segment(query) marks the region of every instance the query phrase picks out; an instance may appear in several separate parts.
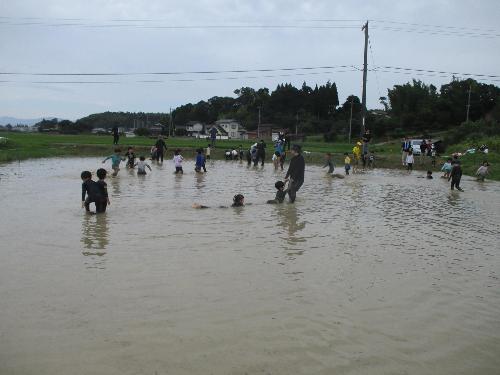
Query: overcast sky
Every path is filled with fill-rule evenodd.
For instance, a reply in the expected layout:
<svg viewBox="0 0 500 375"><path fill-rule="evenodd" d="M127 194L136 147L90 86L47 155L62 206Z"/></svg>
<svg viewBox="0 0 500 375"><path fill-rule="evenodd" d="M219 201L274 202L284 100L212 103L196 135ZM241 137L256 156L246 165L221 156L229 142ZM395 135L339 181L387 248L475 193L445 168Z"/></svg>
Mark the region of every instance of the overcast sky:
<svg viewBox="0 0 500 375"><path fill-rule="evenodd" d="M295 67L348 66L342 68L240 73L164 75L74 76L0 75L0 116L13 116L23 118L54 116L73 120L92 113L106 111L133 111L166 112L172 107L217 96L234 96L233 90L242 86L275 88L277 84L288 81L299 87L304 80L311 86L329 81L336 82L341 103L351 94L361 97L362 73L350 67L362 68L364 36L361 27L364 20L369 19L371 49L368 54L369 68L378 65L452 72L475 73L500 76L500 4L499 0L340 1L250 0L246 1L226 0L169 1L163 0L106 1L90 0L0 0L0 72L37 73L134 73L273 69ZM421 76L369 71L367 97L369 108L379 108L378 97L387 95L387 88L418 78L438 86L451 80L451 74ZM225 26L212 28L164 28L167 26ZM494 76L484 81L500 85ZM336 28L308 28L312 27L334 26ZM108 83L74 83L84 81Z"/></svg>

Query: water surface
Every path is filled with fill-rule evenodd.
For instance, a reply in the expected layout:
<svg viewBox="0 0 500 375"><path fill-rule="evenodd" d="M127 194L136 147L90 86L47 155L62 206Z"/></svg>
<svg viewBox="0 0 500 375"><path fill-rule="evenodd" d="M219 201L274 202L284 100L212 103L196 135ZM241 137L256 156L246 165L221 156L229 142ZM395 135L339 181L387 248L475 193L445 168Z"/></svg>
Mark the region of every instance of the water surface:
<svg viewBox="0 0 500 375"><path fill-rule="evenodd" d="M191 161L186 162L184 176L174 176L171 160L153 167L153 172L142 178L122 168L117 178L108 178L111 206L105 215L86 215L80 207L81 170L96 170L101 164L96 157L24 161L0 166L0 374L435 374L498 374L500 363L500 306L499 283L500 184L493 182L479 183L464 177L464 193L450 192L446 181L420 179L421 172L374 170L341 180L329 178L320 167L307 165L306 180L295 205L267 205L263 202L274 197L274 182L284 176L269 166L254 168L238 162L211 161L206 175L195 175ZM233 195L242 192L252 205L242 208L215 208L230 204ZM205 211L190 208L194 201L214 207Z"/></svg>

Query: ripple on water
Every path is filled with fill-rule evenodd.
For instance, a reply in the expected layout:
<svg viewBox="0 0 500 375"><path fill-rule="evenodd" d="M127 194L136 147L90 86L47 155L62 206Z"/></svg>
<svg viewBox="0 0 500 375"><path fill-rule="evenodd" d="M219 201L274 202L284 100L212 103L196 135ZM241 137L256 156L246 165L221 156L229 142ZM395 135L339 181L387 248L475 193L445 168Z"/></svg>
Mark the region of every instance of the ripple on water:
<svg viewBox="0 0 500 375"><path fill-rule="evenodd" d="M0 201L4 215L0 215L2 246L0 253L0 292L2 303L0 352L4 353L0 370L16 368L43 374L88 372L101 373L163 373L167 369L176 374L235 373L334 373L357 374L390 373L494 373L499 367L499 282L500 183L480 184L464 178L465 193L449 192L447 181L420 179L399 171L375 170L341 179L326 178L319 166L307 165L305 183L295 204L267 205L265 200L274 198L274 182L284 176L269 165L255 168L239 162L209 161L207 174L195 175L192 159L185 162L185 175L174 177L172 161L152 165L154 171L141 178L124 169L107 183L112 203L106 215L85 215L80 209L80 170L95 170L101 166L99 158L39 159L0 166ZM226 208L236 193L243 193L250 205L241 209ZM190 208L194 202L212 207L204 211Z"/></svg>

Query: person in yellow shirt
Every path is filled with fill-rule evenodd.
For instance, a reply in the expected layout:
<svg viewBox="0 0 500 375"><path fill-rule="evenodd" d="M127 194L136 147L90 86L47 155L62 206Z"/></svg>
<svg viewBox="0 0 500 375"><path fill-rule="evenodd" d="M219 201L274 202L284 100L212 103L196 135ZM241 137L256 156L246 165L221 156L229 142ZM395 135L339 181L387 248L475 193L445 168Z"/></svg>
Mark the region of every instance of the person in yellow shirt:
<svg viewBox="0 0 500 375"><path fill-rule="evenodd" d="M354 164L354 171L356 170L359 164L359 161L361 157L361 142L357 142L352 151L353 152Z"/></svg>
<svg viewBox="0 0 500 375"><path fill-rule="evenodd" d="M345 174L348 175L351 168L351 159L348 154L349 153L344 153L345 159L344 157L345 170Z"/></svg>

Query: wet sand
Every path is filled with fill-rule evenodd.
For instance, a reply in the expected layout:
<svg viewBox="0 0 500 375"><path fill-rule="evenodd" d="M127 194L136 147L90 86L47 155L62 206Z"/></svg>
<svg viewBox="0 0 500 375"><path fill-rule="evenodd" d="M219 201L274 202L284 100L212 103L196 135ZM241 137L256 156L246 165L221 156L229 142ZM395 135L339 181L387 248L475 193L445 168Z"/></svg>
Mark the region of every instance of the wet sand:
<svg viewBox="0 0 500 375"><path fill-rule="evenodd" d="M192 160L185 163L183 176L174 176L172 161L153 166L153 172L142 178L122 168L117 178L108 178L111 206L105 215L86 215L80 207L81 170L100 168L100 158L71 158L34 160L0 165L0 374L392 374L497 374L500 367L500 236L500 183L493 182L478 183L465 176L462 183L465 193L450 192L446 181L420 179L424 172L376 170L342 179L330 179L320 167L307 165L306 180L295 205L267 205L263 202L274 197L274 182L284 177L269 164L262 169L230 161L209 162L207 175L194 175ZM195 210L190 207L195 202L215 207L230 204L233 195L241 191L252 205L242 208Z"/></svg>

